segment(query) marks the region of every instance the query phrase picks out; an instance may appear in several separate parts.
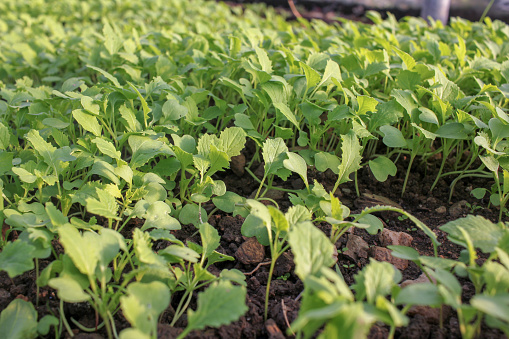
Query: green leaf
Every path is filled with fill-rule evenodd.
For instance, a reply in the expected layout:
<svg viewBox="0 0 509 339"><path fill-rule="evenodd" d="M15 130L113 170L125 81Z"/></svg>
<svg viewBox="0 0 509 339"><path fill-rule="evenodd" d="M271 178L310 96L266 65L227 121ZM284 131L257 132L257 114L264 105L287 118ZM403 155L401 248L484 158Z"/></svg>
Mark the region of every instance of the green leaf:
<svg viewBox="0 0 509 339"><path fill-rule="evenodd" d="M402 70L398 75L396 79L396 84L401 88L404 90L410 90L412 91L416 89L417 85L421 85L421 76L416 72L411 71L407 70Z"/></svg>
<svg viewBox="0 0 509 339"><path fill-rule="evenodd" d="M204 223L199 226L199 231L202 243L203 250L203 254L206 259L208 257L219 247L221 238L219 235L217 230L208 223Z"/></svg>
<svg viewBox="0 0 509 339"><path fill-rule="evenodd" d="M402 132L398 129L392 126L388 125L385 125L380 127L380 131L384 134L383 141L384 144L389 147L406 147L407 145L405 138L403 136Z"/></svg>
<svg viewBox="0 0 509 339"><path fill-rule="evenodd" d="M315 70L306 64L302 62L299 63L304 72L304 73L306 77L306 81L307 85L306 86L307 90L308 90L316 85L320 82L321 78L320 74Z"/></svg>
<svg viewBox="0 0 509 339"><path fill-rule="evenodd" d="M281 168L283 168L283 161L285 160L288 149L284 142L280 137L275 139L267 139L263 145L262 155L265 163L264 165L265 175L275 174Z"/></svg>
<svg viewBox="0 0 509 339"><path fill-rule="evenodd" d="M332 83L332 79L335 79L340 82L342 81L342 77L341 72L339 66L336 62L331 60L327 60L327 65L326 65L324 73L320 82L317 86L317 87L321 87L323 85L328 85Z"/></svg>
<svg viewBox="0 0 509 339"><path fill-rule="evenodd" d="M37 330L37 312L32 304L21 299L15 299L0 313L0 333L2 333L2 337L10 339L30 339L38 337Z"/></svg>
<svg viewBox="0 0 509 339"><path fill-rule="evenodd" d="M275 226L275 229L281 232L287 232L289 228L289 224L283 213L278 209L273 206L268 205L270 206L267 207L273 221L273 225Z"/></svg>
<svg viewBox="0 0 509 339"><path fill-rule="evenodd" d="M504 299L498 296L480 295L475 295L471 300L471 305L482 312L509 323L509 299L506 294Z"/></svg>
<svg viewBox="0 0 509 339"><path fill-rule="evenodd" d="M368 303L374 304L378 296L384 297L389 294L396 283L398 283L401 278L401 274L395 269L393 265L387 262L380 262L370 259L370 263L360 272L355 277L356 282L353 288L357 293L357 300L362 300L367 299Z"/></svg>
<svg viewBox="0 0 509 339"><path fill-rule="evenodd" d="M183 225L192 224L197 227L202 223L208 220L207 214L204 208L202 206L201 211L197 204L187 203L182 209L179 214L179 220ZM201 212L201 221L200 218L200 210Z"/></svg>
<svg viewBox="0 0 509 339"><path fill-rule="evenodd" d="M48 285L58 291L58 297L64 301L71 303L75 303L87 301L91 299L89 295L85 293L79 282L75 280L70 276L60 276L62 277L53 278L48 281Z"/></svg>
<svg viewBox="0 0 509 339"><path fill-rule="evenodd" d="M145 264L159 266L163 267L167 267L167 265L162 257L152 251L152 245L150 240L150 236L147 232L142 232L139 228L135 228L133 235L134 251L137 257L141 262Z"/></svg>
<svg viewBox="0 0 509 339"><path fill-rule="evenodd" d="M286 118L300 130L299 124L295 115L294 114L287 105L287 104L280 102L276 103L274 103L274 105Z"/></svg>
<svg viewBox="0 0 509 339"><path fill-rule="evenodd" d="M391 160L384 156L379 156L374 159L369 161L369 166L373 174L378 181L382 182L386 181L389 175L393 176L397 173L397 168L395 164Z"/></svg>
<svg viewBox="0 0 509 339"><path fill-rule="evenodd" d="M244 203L246 199L233 192L229 191L228 191L223 195L212 198L212 201L217 208L224 212L229 213L233 213L237 204L239 204Z"/></svg>
<svg viewBox="0 0 509 339"><path fill-rule="evenodd" d="M55 329L58 327L59 323L59 319L56 317L52 315L45 315L39 322L37 325L37 332L42 335L47 335L49 332L52 325Z"/></svg>
<svg viewBox="0 0 509 339"><path fill-rule="evenodd" d="M99 72L114 84L115 86L116 87L120 89L122 87L116 78L112 75L106 71L97 67L89 65L85 66L89 68L90 68L98 72Z"/></svg>
<svg viewBox="0 0 509 339"><path fill-rule="evenodd" d="M244 148L246 140L246 134L242 128L238 127L231 127L222 131L219 138L219 145L217 145L219 149L227 154L229 158L240 155L241 152Z"/></svg>
<svg viewBox="0 0 509 339"><path fill-rule="evenodd" d="M160 141L151 139L150 137L143 136L131 135L128 140L129 145L132 151L132 157L130 162L130 166L134 169L144 165L151 159L155 156L159 154L164 152L163 148L164 144Z"/></svg>
<svg viewBox="0 0 509 339"><path fill-rule="evenodd" d="M367 214L359 219L356 225L355 223L354 226L358 227L361 225L370 225L366 229L367 232L372 235L378 234L378 232L383 230L384 226L383 222L377 217L373 215L369 214Z"/></svg>
<svg viewBox="0 0 509 339"><path fill-rule="evenodd" d="M87 230L83 235L73 226L69 224L66 224L58 228L58 233L60 237L60 242L65 249L65 253L69 255L75 265L81 273L90 276L94 276L95 272L95 269L99 259L99 255L97 246L97 234Z"/></svg>
<svg viewBox="0 0 509 339"><path fill-rule="evenodd" d="M19 239L13 242L9 242L5 245L0 253L0 271L6 271L10 278L13 278L25 272L34 268L33 256L35 249L35 247Z"/></svg>
<svg viewBox="0 0 509 339"><path fill-rule="evenodd" d="M87 198L86 201L87 212L99 215L109 219L121 220L121 218L117 216L118 208L119 207L115 199L115 197L105 190L101 189L95 189L99 199L91 198Z"/></svg>
<svg viewBox="0 0 509 339"><path fill-rule="evenodd" d="M102 132L102 128L98 121L96 117L92 115L87 113L80 109L79 109L72 111L72 115L82 128L98 137L99 136L101 136Z"/></svg>
<svg viewBox="0 0 509 339"><path fill-rule="evenodd" d="M210 147L209 160L210 158L210 167L207 173L208 176L212 176L215 173L229 167L229 158L226 152L220 150L213 144L211 144Z"/></svg>
<svg viewBox="0 0 509 339"><path fill-rule="evenodd" d="M166 101L162 107L162 110L164 117L170 120L178 120L183 117L187 115L188 111L187 107L182 105L175 99L171 99Z"/></svg>
<svg viewBox="0 0 509 339"><path fill-rule="evenodd" d="M26 135L26 139L31 143L34 148L42 157L47 164L52 167L56 167L58 165L57 161L58 161L56 154L57 149L49 143L44 140L40 135L38 131L34 130L30 130Z"/></svg>
<svg viewBox="0 0 509 339"><path fill-rule="evenodd" d="M375 99L371 97L367 96L358 96L357 98L358 106L357 115L364 115L368 112L373 112L374 114L377 110L376 109L377 104L378 106L378 101Z"/></svg>
<svg viewBox="0 0 509 339"><path fill-rule="evenodd" d="M91 141L96 144L97 148L104 154L112 158L113 159L121 160L121 152L116 150L115 146L109 141L100 138L96 138Z"/></svg>
<svg viewBox="0 0 509 339"><path fill-rule="evenodd" d="M202 329L207 326L214 327L219 327L230 323L240 318L248 309L245 303L246 295L246 288L243 286L234 286L228 281L220 281L214 283L203 292L198 294L198 305L196 311L188 310L188 328L193 329Z"/></svg>
<svg viewBox="0 0 509 339"><path fill-rule="evenodd" d="M268 228L263 219L253 214L249 214L245 219L242 225L241 230L242 235L246 237L256 237L259 243L267 247L270 243L268 233Z"/></svg>
<svg viewBox="0 0 509 339"><path fill-rule="evenodd" d="M170 302L170 290L165 284L159 281L154 281L149 283L133 282L127 286L127 296L120 297L122 311L124 315L134 328L151 337L155 337L157 333L157 327L159 316L168 306Z"/></svg>
<svg viewBox="0 0 509 339"><path fill-rule="evenodd" d="M467 217L451 221L442 226L440 230L447 232L451 241L462 246L466 247L466 240L460 230L460 228L464 229L470 237L475 247L480 249L485 253L492 253L500 240L505 233L505 227L500 224L495 224L481 216L468 215Z"/></svg>
<svg viewBox="0 0 509 339"><path fill-rule="evenodd" d="M100 160L96 160L92 167L92 168L88 174L90 175L95 174L99 175L105 178L106 178L116 185L117 185L121 184L115 172L115 168L110 164L104 161Z"/></svg>
<svg viewBox="0 0 509 339"><path fill-rule="evenodd" d="M108 22L107 21L103 27L104 43L104 44L106 48L110 55L111 56L116 55L119 50L122 46L123 42L123 39L116 33Z"/></svg>
<svg viewBox="0 0 509 339"><path fill-rule="evenodd" d="M295 258L294 259L296 267L295 272L301 280L305 280L309 275L317 275L320 271L322 267L329 267L334 264L333 253L333 245L324 233L317 228L309 221L305 221L293 225L289 233L288 240Z"/></svg>
<svg viewBox="0 0 509 339"><path fill-rule="evenodd" d="M341 136L342 142L341 150L342 150L341 160L341 164L339 165L338 180L339 184L350 181L349 175L354 172L361 168L360 164L362 159L361 152L362 148L357 137L353 131L349 131L348 134Z"/></svg>
<svg viewBox="0 0 509 339"><path fill-rule="evenodd" d="M81 103L84 109L91 113L92 113L95 115L99 115L100 113L100 106L97 104L93 104L93 100L91 97L83 96L81 99Z"/></svg>
<svg viewBox="0 0 509 339"><path fill-rule="evenodd" d="M339 174L339 167L341 163L341 160L336 155L324 152L319 152L314 157L316 169L321 172L325 172L327 169L331 169L335 174Z"/></svg>
<svg viewBox="0 0 509 339"><path fill-rule="evenodd" d="M403 61L405 66L407 70L411 70L415 67L416 63L415 59L407 53L395 47L393 47L393 49Z"/></svg>
<svg viewBox="0 0 509 339"><path fill-rule="evenodd" d="M399 245L389 245L391 246L387 246L387 248L392 250L392 251L391 255L395 257L407 260L415 261L419 260L420 256L418 251L410 247Z"/></svg>
<svg viewBox="0 0 509 339"><path fill-rule="evenodd" d="M130 132L139 132L143 129L139 121L137 120L135 115L133 111L124 104L119 108L119 112L121 116L121 117L125 122L125 126L127 127L127 131Z"/></svg>
<svg viewBox="0 0 509 339"><path fill-rule="evenodd" d="M255 51L257 55L258 59L263 71L268 72L266 73L271 74L273 72L272 67L272 63L268 56L267 52L263 49L258 47L255 47Z"/></svg>
<svg viewBox="0 0 509 339"><path fill-rule="evenodd" d="M284 167L298 174L302 179L306 185L307 187L308 185L307 172L307 165L305 160L299 154L291 152L287 152L286 154L288 158L283 161L283 163Z"/></svg>

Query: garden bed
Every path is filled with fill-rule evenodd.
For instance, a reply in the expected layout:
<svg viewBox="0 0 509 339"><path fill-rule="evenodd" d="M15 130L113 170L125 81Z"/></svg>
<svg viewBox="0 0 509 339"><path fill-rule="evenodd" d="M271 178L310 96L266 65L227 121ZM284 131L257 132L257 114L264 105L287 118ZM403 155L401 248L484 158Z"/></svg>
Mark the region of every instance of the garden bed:
<svg viewBox="0 0 509 339"><path fill-rule="evenodd" d="M2 235L0 253L0 332L11 338L225 338L341 337L350 338L498 338L509 332L509 253L506 204L509 199L509 96L508 25L488 18L482 24L454 18L449 26L410 17L399 20L369 11L362 22L289 21L264 5L240 7L199 1L143 2L73 1L65 2L46 0L32 6L11 0L0 3L0 179Z"/></svg>

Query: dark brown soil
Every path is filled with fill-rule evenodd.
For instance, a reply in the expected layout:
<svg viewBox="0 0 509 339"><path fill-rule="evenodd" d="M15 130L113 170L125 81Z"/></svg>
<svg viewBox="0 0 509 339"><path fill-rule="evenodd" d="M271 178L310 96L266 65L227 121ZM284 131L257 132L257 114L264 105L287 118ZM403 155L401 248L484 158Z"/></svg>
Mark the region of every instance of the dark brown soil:
<svg viewBox="0 0 509 339"><path fill-rule="evenodd" d="M368 194L375 194L390 200L418 218L433 230L442 244L437 250L440 257L458 259L461 248L447 240L446 234L438 228L446 222L471 213L480 215L495 221L498 215L498 210L484 208L488 202L475 200L468 192L475 187L490 187L492 183L485 180L463 180L457 184L449 202L449 181L441 180L433 192L429 192L438 164L418 164L412 168L406 192L401 198L401 190L407 164L401 163L397 175L383 183L377 182L366 167L358 173L358 185L361 196L357 196L354 181L341 185L339 195L341 201L351 209L352 213L357 213L366 206L377 202ZM191 333L190 338L276 338L287 337L288 324L296 319L300 305L299 296L303 289L303 284L294 273L294 266L291 253L286 253L278 260L270 289L269 318L274 321L266 325L263 320L264 299L269 266L263 264L270 260L270 252L267 247L262 265L244 264L239 261L219 263L211 267L211 272L217 274L223 269L236 269L245 272L248 290L247 303L249 310L240 320L227 326ZM409 313L411 321L408 327L397 329L395 338L461 338L455 311L444 312L444 328L440 329L439 324L418 311ZM11 280L4 272L0 272L0 309L4 309L14 298L21 298L36 303L35 271L31 271ZM219 251L235 257L238 249L246 240L241 233L242 218L217 213L209 217L209 223L216 227L222 239ZM339 266L346 282L351 285L354 281L354 275L370 261L368 256L354 260L341 252L349 236L356 235L366 241L370 248L377 246L383 247L378 235L371 235L361 229L356 229L337 243ZM422 255L433 255L433 248L430 240L408 220L400 217L396 213L388 212L377 215L385 222L386 229L410 234L413 238L411 245ZM228 170L218 178L224 180L228 189L244 196L248 196L257 189L258 184L247 172L241 177ZM64 310L69 322L71 317L88 327L95 327L95 315L93 309L85 303L65 304ZM45 286L39 290L39 318L47 314L59 315L59 303L55 296L55 291ZM187 323L184 315L173 328L169 326L171 311L163 313L159 330L159 338L173 338L181 332ZM330 191L336 178L332 172L321 173L309 170L309 182L315 179L322 183ZM174 232L178 239L199 242L194 226L183 226L182 230ZM417 266L410 262L407 268L402 270L403 280L416 279L421 273ZM275 185L292 189L304 187L299 177L292 177L285 182L276 182ZM370 338L387 338L389 328L378 324L371 329ZM502 333L485 327L482 332L482 338L502 338ZM466 280L460 280L463 284L465 302L473 295L473 286ZM82 333L70 323L79 338L97 338L106 337L104 332L100 331L96 335ZM116 316L117 332L129 326L119 311ZM287 209L290 205L286 193L276 200L282 210ZM141 225L139 220L134 220L122 232L127 238L133 229ZM330 225L323 223L317 226L327 234L330 230ZM174 308L179 300L178 293L171 298ZM165 243L156 243L153 249L164 248ZM41 270L50 262L42 260L39 265ZM61 251L59 244L55 243L56 250ZM195 301L189 307L196 308Z"/></svg>

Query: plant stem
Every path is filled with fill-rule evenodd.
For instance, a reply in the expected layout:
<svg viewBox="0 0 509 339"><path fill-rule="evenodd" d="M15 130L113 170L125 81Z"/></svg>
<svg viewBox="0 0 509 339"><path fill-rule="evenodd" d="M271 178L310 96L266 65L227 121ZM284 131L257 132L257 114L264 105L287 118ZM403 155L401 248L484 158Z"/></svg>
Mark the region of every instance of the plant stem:
<svg viewBox="0 0 509 339"><path fill-rule="evenodd" d="M405 177L402 189L401 197L402 195L402 198L405 192L405 191L409 176L412 165L415 158L416 154L412 153L410 159L410 160Z"/></svg>
<svg viewBox="0 0 509 339"><path fill-rule="evenodd" d="M268 315L268 306L269 300L270 286L272 278L272 275L274 270L275 264L277 260L277 254L276 256L272 258L271 263L269 270L269 274L267 282L266 293L265 297L264 316L264 320L267 321Z"/></svg>

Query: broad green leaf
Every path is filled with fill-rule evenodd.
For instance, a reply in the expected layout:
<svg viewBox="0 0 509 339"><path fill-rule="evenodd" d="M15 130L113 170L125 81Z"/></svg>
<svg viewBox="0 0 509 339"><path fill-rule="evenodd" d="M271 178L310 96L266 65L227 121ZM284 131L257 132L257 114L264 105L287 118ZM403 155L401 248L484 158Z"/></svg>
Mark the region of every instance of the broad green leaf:
<svg viewBox="0 0 509 339"><path fill-rule="evenodd" d="M181 263L183 260L194 263L197 263L200 257L200 254L193 250L189 248L182 245L171 245L160 251L159 250L158 254L164 256L168 263ZM152 231L151 234L152 237Z"/></svg>
<svg viewBox="0 0 509 339"><path fill-rule="evenodd" d="M240 155L241 152L244 148L246 140L246 135L243 129L239 127L230 127L221 132L219 139L219 145L217 145L221 151L225 152L230 158L236 156Z"/></svg>
<svg viewBox="0 0 509 339"><path fill-rule="evenodd" d="M307 174L307 166L306 162L299 154L291 152L287 152L286 154L288 158L283 161L283 163L284 167L298 174L302 179L306 185L307 187L308 185Z"/></svg>
<svg viewBox="0 0 509 339"><path fill-rule="evenodd" d="M327 65L326 65L324 73L320 82L317 87L321 87L323 85L328 85L332 83L331 79L335 79L340 82L342 81L341 71L340 70L339 66L336 62L331 60L327 60Z"/></svg>
<svg viewBox="0 0 509 339"><path fill-rule="evenodd" d="M94 104L93 101L94 100L90 97L84 96L81 99L81 103L84 109L88 111L89 113L93 113L95 115L99 115L100 111L100 107L98 104Z"/></svg>
<svg viewBox="0 0 509 339"><path fill-rule="evenodd" d="M369 166L373 174L378 181L382 182L386 181L389 175L393 176L397 173L397 168L395 164L391 160L384 156L379 156L374 159L369 161Z"/></svg>
<svg viewBox="0 0 509 339"><path fill-rule="evenodd" d="M450 139L466 139L467 137L463 124L454 122L451 122L439 127L434 133L436 134L440 137Z"/></svg>
<svg viewBox="0 0 509 339"><path fill-rule="evenodd" d="M419 260L420 256L418 251L413 248L405 246L399 245L389 245L391 246L387 246L387 248L392 250L391 255L395 257L407 260L415 261Z"/></svg>
<svg viewBox="0 0 509 339"><path fill-rule="evenodd" d="M383 142L384 144L389 147L406 147L407 145L405 138L403 136L402 132L398 129L392 126L388 125L385 125L380 127L380 132L384 133Z"/></svg>
<svg viewBox="0 0 509 339"><path fill-rule="evenodd" d="M319 152L314 157L316 169L321 172L325 172L327 169L331 169L335 174L339 174L339 167L341 163L341 161L336 155L324 152Z"/></svg>
<svg viewBox="0 0 509 339"><path fill-rule="evenodd" d="M115 147L111 142L104 139L98 138L96 138L91 141L96 144L98 149L104 154L114 159L121 160L121 152L116 150Z"/></svg>
<svg viewBox="0 0 509 339"><path fill-rule="evenodd" d="M342 149L341 160L341 164L339 165L338 180L339 184L349 181L349 175L354 172L361 168L360 163L362 159L361 152L362 148L357 137L353 131L349 131L348 134L341 136L342 142L341 151Z"/></svg>
<svg viewBox="0 0 509 339"><path fill-rule="evenodd" d="M411 70L415 67L416 63L415 59L407 53L395 47L393 47L393 49L403 61L405 66L407 70Z"/></svg>
<svg viewBox="0 0 509 339"><path fill-rule="evenodd" d="M203 207L199 208L198 204L187 203L182 209L179 214L179 220L182 225L192 224L197 227L204 222L206 222L208 219L207 213Z"/></svg>
<svg viewBox="0 0 509 339"><path fill-rule="evenodd" d="M497 245L502 236L506 233L505 227L500 224L495 224L481 216L468 215L467 217L451 221L442 226L440 230L447 232L451 241L466 247L465 239L460 229L461 228L467 232L471 239L475 247L480 249L485 253L492 253Z"/></svg>
<svg viewBox="0 0 509 339"><path fill-rule="evenodd" d="M373 215L369 214L367 214L359 219L357 223L358 224L354 224L355 227L360 227L360 225L366 225L370 226L366 228L366 230L369 234L373 235L377 234L381 231L383 230L384 226L383 222L377 217ZM345 205L341 207L345 208Z"/></svg>
<svg viewBox="0 0 509 339"><path fill-rule="evenodd" d="M83 302L92 299L87 293L86 294L80 284L70 276L61 276L59 277L50 279L48 283L49 286L57 290L59 298L66 302L73 303Z"/></svg>
<svg viewBox="0 0 509 339"><path fill-rule="evenodd" d="M288 241L292 250L296 267L294 272L304 281L309 275L317 275L323 266L328 267L334 265L333 252L333 245L324 233L316 228L310 221L305 221L293 225L289 232Z"/></svg>
<svg viewBox="0 0 509 339"><path fill-rule="evenodd" d="M258 47L255 47L255 51L257 55L258 59L259 62L262 67L262 70L270 74L273 72L272 65L272 63L268 56L267 52L263 49Z"/></svg>
<svg viewBox="0 0 509 339"><path fill-rule="evenodd" d="M212 198L212 201L217 208L224 212L229 213L233 213L237 204L239 204L244 203L246 199L233 192L229 191L228 191L223 195Z"/></svg>
<svg viewBox="0 0 509 339"><path fill-rule="evenodd" d="M19 299L15 299L0 313L0 333L2 333L2 337L10 339L32 339L38 337L37 328L37 313L33 305L29 302Z"/></svg>
<svg viewBox="0 0 509 339"><path fill-rule="evenodd" d="M140 230L139 228L135 228L133 235L134 251L136 256L142 263L150 265L166 267L166 264L164 259L152 250L152 245L149 234Z"/></svg>
<svg viewBox="0 0 509 339"><path fill-rule="evenodd" d="M291 206L285 214L285 218L287 219L290 226L291 227L296 224L300 222L306 221L310 221L312 219L312 215L310 211L305 207L302 205L294 205L296 206Z"/></svg>
<svg viewBox="0 0 509 339"><path fill-rule="evenodd" d="M122 339L149 339L153 338L150 335L146 334L135 328L126 328L120 332L119 338Z"/></svg>
<svg viewBox="0 0 509 339"><path fill-rule="evenodd" d="M83 235L73 226L69 224L66 224L58 228L58 233L60 237L60 242L64 248L66 253L72 260L77 269L85 275L92 276L95 274L95 269L99 259L99 255L96 242L97 242L97 234L93 233L89 231L85 231Z"/></svg>
<svg viewBox="0 0 509 339"><path fill-rule="evenodd" d="M374 113L377 111L376 106L378 105L378 101L375 99L371 97L367 96L358 96L357 98L358 106L357 115L364 115L368 112L372 112Z"/></svg>
<svg viewBox="0 0 509 339"><path fill-rule="evenodd" d="M119 50L122 46L123 42L123 40L115 31L107 21L103 27L104 43L104 45L111 56L116 55Z"/></svg>
<svg viewBox="0 0 509 339"><path fill-rule="evenodd" d="M55 329L57 328L59 324L59 320L56 316L50 315L45 315L39 322L37 325L37 332L42 335L47 335L49 332L52 325Z"/></svg>
<svg viewBox="0 0 509 339"><path fill-rule="evenodd" d="M259 243L267 247L270 243L268 232L268 228L263 219L253 214L249 214L245 219L242 225L241 230L242 235L246 237L256 237Z"/></svg>
<svg viewBox="0 0 509 339"><path fill-rule="evenodd" d="M157 326L160 314L167 308L170 302L170 290L165 284L159 281L153 281L149 283L133 282L127 286L127 295L120 297L121 306L123 314L133 327L139 330L143 333L150 335L150 337L155 337L157 333Z"/></svg>
<svg viewBox="0 0 509 339"><path fill-rule="evenodd" d="M146 163L155 156L163 152L163 142L153 139L149 137L143 136L131 135L128 140L129 145L132 151L132 155L130 165L134 169L140 167Z"/></svg>
<svg viewBox="0 0 509 339"><path fill-rule="evenodd" d="M87 113L80 109L79 109L72 111L72 115L82 128L98 137L102 134L102 128L98 121L96 117L92 115Z"/></svg>
<svg viewBox="0 0 509 339"><path fill-rule="evenodd" d="M96 161L93 165L91 171L90 169L89 175L96 174L108 179L109 180L116 185L117 185L121 184L115 172L115 168L110 164L104 161L100 160L96 160Z"/></svg>
<svg viewBox="0 0 509 339"><path fill-rule="evenodd" d="M267 139L263 145L263 149L262 153L265 164L264 163L264 168L266 175L275 174L279 169L283 167L283 161L285 160L288 149L284 142L280 137L275 139Z"/></svg>
<svg viewBox="0 0 509 339"><path fill-rule="evenodd" d="M26 135L26 139L31 143L34 148L42 157L47 164L52 167L57 167L57 158L56 154L57 149L49 143L44 140L40 135L38 131L34 130L30 130Z"/></svg>
<svg viewBox="0 0 509 339"><path fill-rule="evenodd" d="M220 237L217 230L208 223L206 222L199 226L199 231L202 243L203 250L203 254L206 259L208 257L219 247L221 238Z"/></svg>
<svg viewBox="0 0 509 339"><path fill-rule="evenodd" d="M117 216L118 208L119 207L114 197L105 190L101 189L95 189L99 199L91 198L86 198L86 203L87 211L91 213L99 215L106 218L118 220L122 219Z"/></svg>
<svg viewBox="0 0 509 339"><path fill-rule="evenodd" d="M246 288L243 286L234 286L228 281L221 281L211 284L204 292L198 293L198 305L196 311L188 310L188 328L197 329L202 329L207 326L214 327L219 327L230 323L239 319L248 309L245 303L246 295Z"/></svg>
<svg viewBox="0 0 509 339"><path fill-rule="evenodd" d="M163 116L170 120L178 120L183 117L187 115L188 111L187 107L182 105L175 99L171 99L166 101L162 107Z"/></svg>
<svg viewBox="0 0 509 339"><path fill-rule="evenodd" d="M402 70L398 75L396 79L396 84L401 88L404 90L410 90L412 91L416 89L417 85L420 85L422 81L420 75L416 72L411 71L407 70Z"/></svg>
<svg viewBox="0 0 509 339"><path fill-rule="evenodd" d="M387 262L379 262L371 259L369 264L360 272L355 277L356 282L353 288L357 293L357 300L362 300L367 299L368 303L374 304L378 296L386 297L401 278L401 274L395 269L393 265Z"/></svg>
<svg viewBox="0 0 509 339"><path fill-rule="evenodd" d="M125 122L125 126L127 127L127 131L130 132L138 132L142 130L141 124L140 123L137 119L133 111L124 104L119 108L119 112L122 118Z"/></svg>
<svg viewBox="0 0 509 339"><path fill-rule="evenodd" d="M68 217L64 216L62 212L54 206L52 202L48 202L47 201L45 210L54 228L62 226L67 223L68 223Z"/></svg>
<svg viewBox="0 0 509 339"><path fill-rule="evenodd" d="M35 247L19 239L13 242L9 242L5 245L0 253L0 271L6 271L10 278L13 278L25 272L34 268L33 255L36 249Z"/></svg>
<svg viewBox="0 0 509 339"><path fill-rule="evenodd" d="M208 176L212 176L215 173L229 167L229 158L226 152L220 150L213 144L211 144L210 147L209 160L210 158L210 167L207 173Z"/></svg>
<svg viewBox="0 0 509 339"><path fill-rule="evenodd" d="M25 169L20 167L12 167L12 172L17 175L18 175L20 180L26 183L33 183L37 180L37 176L29 172Z"/></svg>
<svg viewBox="0 0 509 339"><path fill-rule="evenodd" d="M125 165L120 165L115 168L114 169L114 173L118 176L124 180L130 185L132 185L133 175L133 171L129 166L124 164Z"/></svg>
<svg viewBox="0 0 509 339"><path fill-rule="evenodd" d="M10 142L11 134L6 126L1 123L0 124L0 150L4 150L8 148L10 146Z"/></svg>
<svg viewBox="0 0 509 339"><path fill-rule="evenodd" d="M122 87L116 78L112 75L106 71L97 67L89 65L85 66L89 68L90 68L98 72L99 72L109 80L118 88L122 88Z"/></svg>
<svg viewBox="0 0 509 339"><path fill-rule="evenodd" d="M304 72L305 76L306 76L306 80L307 86L306 85L307 90L308 90L316 85L320 82L321 78L320 74L315 70L306 64L302 62L299 63Z"/></svg>
<svg viewBox="0 0 509 339"><path fill-rule="evenodd" d="M287 104L280 102L276 103L274 103L274 105L286 118L300 130L299 124L295 115L294 114L287 105Z"/></svg>
<svg viewBox="0 0 509 339"><path fill-rule="evenodd" d="M471 300L471 305L482 312L489 315L509 323L509 299L506 294L502 299L500 296L479 295L475 295Z"/></svg>
<svg viewBox="0 0 509 339"><path fill-rule="evenodd" d="M278 209L273 206L268 205L270 206L267 207L273 221L273 226L274 224L275 229L281 232L287 232L290 226L284 214Z"/></svg>

